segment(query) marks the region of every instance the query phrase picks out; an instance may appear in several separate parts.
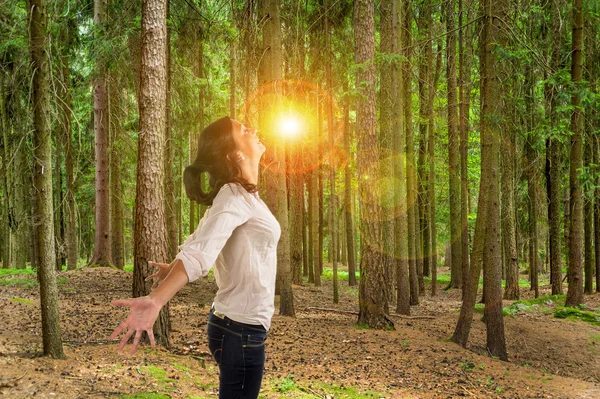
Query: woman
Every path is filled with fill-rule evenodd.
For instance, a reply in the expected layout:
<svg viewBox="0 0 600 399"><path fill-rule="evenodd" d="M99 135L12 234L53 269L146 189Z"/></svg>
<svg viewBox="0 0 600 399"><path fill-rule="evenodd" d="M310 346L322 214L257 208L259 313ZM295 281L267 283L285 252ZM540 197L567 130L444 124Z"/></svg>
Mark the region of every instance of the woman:
<svg viewBox="0 0 600 399"><path fill-rule="evenodd" d="M266 148L256 136L256 131L229 117L224 117L205 127L198 140L198 157L184 170L184 182L188 198L209 206L195 231L180 248L175 260L169 265L149 262L160 269L148 278L156 278L149 296L112 301L113 305L131 307L128 317L113 333L110 339L114 339L123 331L127 330L118 349L123 348L135 331L132 352L134 352L144 331L148 334L151 344L155 347L152 328L161 308L187 283L207 274L214 263L216 282L219 288L209 315L207 324L208 346L220 370L219 398L258 398L265 361L265 342L274 310L274 300L276 265L276 250L281 230L278 222L258 194L257 189L259 161ZM208 172L211 191L204 192L200 184L200 174Z"/></svg>

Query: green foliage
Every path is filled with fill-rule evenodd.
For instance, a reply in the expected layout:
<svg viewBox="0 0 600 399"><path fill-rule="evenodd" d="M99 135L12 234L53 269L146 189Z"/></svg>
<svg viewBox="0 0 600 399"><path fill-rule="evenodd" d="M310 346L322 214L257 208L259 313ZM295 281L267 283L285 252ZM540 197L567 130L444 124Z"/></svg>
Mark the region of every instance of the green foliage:
<svg viewBox="0 0 600 399"><path fill-rule="evenodd" d="M574 320L579 320L593 325L600 326L600 314L595 312L581 310L580 308L566 307L559 307L554 314L554 318Z"/></svg>
<svg viewBox="0 0 600 399"><path fill-rule="evenodd" d="M283 378L278 382L276 382L274 390L277 392L284 393L291 391L296 389L296 384L294 380L295 376L293 374L291 375Z"/></svg>

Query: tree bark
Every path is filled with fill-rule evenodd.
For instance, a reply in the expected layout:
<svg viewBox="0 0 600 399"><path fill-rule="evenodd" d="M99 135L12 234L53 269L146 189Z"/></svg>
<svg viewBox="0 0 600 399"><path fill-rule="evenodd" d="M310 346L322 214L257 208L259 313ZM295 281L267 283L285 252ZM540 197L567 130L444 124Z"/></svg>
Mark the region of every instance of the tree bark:
<svg viewBox="0 0 600 399"><path fill-rule="evenodd" d="M380 129L379 140L381 166L380 173L383 211L381 225L383 240L383 250L382 259L386 276L386 294L390 300L393 300L394 286L394 256L395 238L393 233L395 228L394 221L396 211L393 172L394 161L393 144L393 113L396 97L396 92L393 82L392 62L384 60L380 67L380 100L379 125ZM383 0L380 6L380 52L384 57L388 57L392 54L394 41L393 20L394 0Z"/></svg>
<svg viewBox="0 0 600 399"><path fill-rule="evenodd" d="M393 135L393 144L394 160L393 164L394 188L396 194L397 210L394 226L396 291L396 313L410 315L410 278L408 256L408 222L405 159L405 148L406 138L404 132L404 97L401 91L404 86L404 67L401 63L397 62L392 65L393 88L397 88L393 113L393 131L397 133ZM392 22L394 35L393 44L393 52L397 55L402 54L402 47L404 43L404 31L403 20L405 16L404 0L395 0L394 5Z"/></svg>
<svg viewBox="0 0 600 399"><path fill-rule="evenodd" d="M144 0L142 4L142 30L141 73L139 99L140 130L138 145L137 182L136 186L133 297L147 295L150 291L150 284L144 279L154 271L147 261L167 262L167 236L164 203L164 163L161 158L164 154L164 146L166 122L165 117L166 95L166 0ZM169 307L165 304L154 326L154 333L157 343L169 347Z"/></svg>
<svg viewBox="0 0 600 399"><path fill-rule="evenodd" d="M582 0L573 0L573 7L572 53L571 78L576 89L572 96L572 105L574 109L571 116L571 125L570 129L573 133L571 137L570 154L570 171L569 175L570 185L570 201L569 206L570 212L568 281L568 290L565 306L577 306L583 303L582 247L583 241L582 231L583 223L583 197L581 184L578 174L583 165L582 158L582 150L583 120L581 100L578 88L582 79L583 45L583 19Z"/></svg>
<svg viewBox="0 0 600 399"><path fill-rule="evenodd" d="M109 193L109 156L108 152L109 140L109 125L108 96L106 84L106 68L101 57L96 64L97 74L94 84L94 124L95 146L95 190L96 194L95 199L96 203L95 226L94 254L90 263L99 266L110 266L112 262L110 250L110 213L109 204L110 200ZM100 32L105 32L105 17L107 0L94 0L94 23Z"/></svg>
<svg viewBox="0 0 600 399"><path fill-rule="evenodd" d="M330 219L329 228L331 247L331 258L333 273L333 303L339 303L338 265L338 249L339 243L337 239L337 207L336 196L335 173L335 160L336 148L334 139L335 137L335 124L333 114L333 105L331 101L326 102L329 156L328 162L329 164L329 182L330 186L329 201L329 207ZM330 93L334 92L332 72L332 58L331 31L329 12L326 11L325 21L326 57L325 65L326 79L326 90ZM327 0L325 5L329 11L331 0Z"/></svg>
<svg viewBox="0 0 600 399"><path fill-rule="evenodd" d="M546 180L548 207L548 214L550 249L550 276L552 288L552 295L562 294L562 254L561 203L562 170L561 165L562 144L552 131L552 135L546 139ZM552 33L549 37L551 41L551 56L550 65L552 70L558 71L560 66L560 58L562 27L560 16L559 5L549 1L547 5L550 9ZM547 117L550 121L551 127L559 126L559 120L557 107L558 95L556 85L547 84L545 88L546 106L548 113Z"/></svg>
<svg viewBox="0 0 600 399"><path fill-rule="evenodd" d="M356 72L356 84L359 94L359 98L357 106L358 166L360 202L361 265L359 291L359 312L358 323L377 329L393 329L394 324L385 313L387 306L387 297L385 293L385 272L381 257L381 244L382 240L380 226L381 215L377 185L379 152L377 146L375 85L376 81L376 72L374 63L375 55L374 0L356 0L354 6L355 63L365 66Z"/></svg>
<svg viewBox="0 0 600 399"><path fill-rule="evenodd" d="M278 245L277 256L277 276L280 295L280 315L289 316L295 316L292 286L292 277L290 261L290 246L287 191L286 180L286 147L280 140L276 140L273 132L267 132L267 136L272 137L270 142L273 147L273 159L274 163L268 180L274 183L275 205L273 210L281 226L281 237ZM276 97L281 95L282 88L279 83L282 78L282 60L281 25L279 16L280 0L260 0L261 12L263 23L263 42L264 56L259 66L263 80L263 84L272 85ZM261 120L267 123L269 116L265 115ZM264 124L265 128L271 124ZM278 108L276 103L274 109ZM276 102L280 101L277 97Z"/></svg>
<svg viewBox="0 0 600 399"><path fill-rule="evenodd" d="M448 288L462 288L463 280L463 265L461 259L462 252L461 209L461 191L459 153L459 141L457 104L456 93L457 82L456 73L456 46L455 21L455 0L448 0L446 8L447 49L447 60L446 69L448 93L448 164L449 186L450 230L451 260L451 280Z"/></svg>
<svg viewBox="0 0 600 399"><path fill-rule="evenodd" d="M34 215L36 256L37 273L40 286L43 348L44 354L54 358L65 359L62 345L55 264L53 220L51 146L49 64L48 52L47 8L44 0L29 0L27 4L29 33L29 44L31 60L32 82L32 94L34 138L34 171L35 211Z"/></svg>
<svg viewBox="0 0 600 399"><path fill-rule="evenodd" d="M412 23L411 0L405 0L403 6L404 9L402 21L403 28L402 37L402 42L403 54L406 60L403 64L403 98L404 126L406 141L406 188L407 192L408 256L410 288L410 305L417 305L419 302L419 290L418 273L416 257L416 229L417 205L415 185L414 158L414 140L412 124L412 92L411 88L412 76L411 65L410 61L412 52L412 36L411 31Z"/></svg>

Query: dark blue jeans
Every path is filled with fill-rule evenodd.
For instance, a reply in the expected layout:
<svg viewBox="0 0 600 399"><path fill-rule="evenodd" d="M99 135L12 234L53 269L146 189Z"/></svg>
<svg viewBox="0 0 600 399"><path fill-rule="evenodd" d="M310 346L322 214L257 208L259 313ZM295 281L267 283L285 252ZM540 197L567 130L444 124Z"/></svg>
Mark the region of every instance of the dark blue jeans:
<svg viewBox="0 0 600 399"><path fill-rule="evenodd" d="M268 334L262 325L253 325L236 322L226 317L222 318L216 316L211 308L207 324L208 346L211 353L219 367L220 375L219 399L256 399L259 393L262 379L265 361L265 342Z"/></svg>

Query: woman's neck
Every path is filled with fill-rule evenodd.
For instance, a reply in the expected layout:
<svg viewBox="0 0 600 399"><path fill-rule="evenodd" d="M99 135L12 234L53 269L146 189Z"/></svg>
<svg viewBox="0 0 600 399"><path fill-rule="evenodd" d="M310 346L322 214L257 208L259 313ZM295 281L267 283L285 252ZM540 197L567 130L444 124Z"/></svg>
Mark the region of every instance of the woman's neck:
<svg viewBox="0 0 600 399"><path fill-rule="evenodd" d="M256 185L258 184L258 173L259 167L258 162L250 162L242 164L241 173L242 171L242 178L251 184Z"/></svg>

